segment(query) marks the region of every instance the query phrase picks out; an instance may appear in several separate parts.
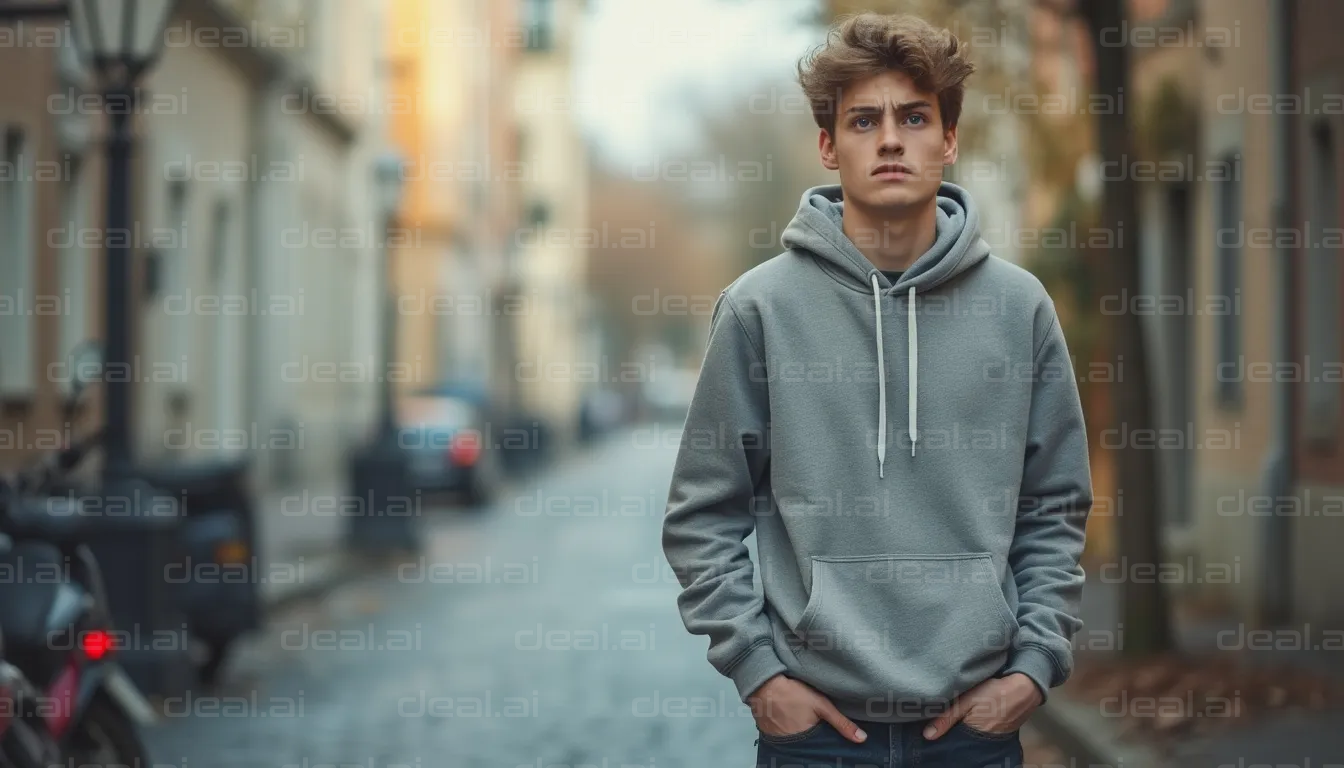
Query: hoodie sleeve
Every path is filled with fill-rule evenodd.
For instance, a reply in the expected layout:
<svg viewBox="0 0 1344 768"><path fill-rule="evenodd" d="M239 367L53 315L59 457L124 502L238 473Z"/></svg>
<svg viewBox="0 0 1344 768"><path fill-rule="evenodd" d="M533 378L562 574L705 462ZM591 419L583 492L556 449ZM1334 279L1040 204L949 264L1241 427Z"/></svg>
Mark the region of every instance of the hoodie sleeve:
<svg viewBox="0 0 1344 768"><path fill-rule="evenodd" d="M683 588L677 603L687 631L709 637L708 661L721 674L732 679L743 701L766 681L786 669L775 652L763 600L753 589L754 567L744 540L754 529L753 503L768 466L769 409L763 357L751 339L731 300L724 291L713 309L708 346L690 405L673 473L662 533L663 552Z"/></svg>
<svg viewBox="0 0 1344 768"><path fill-rule="evenodd" d="M1010 655L1009 665L999 676L1020 672L1032 679L1048 699L1048 689L1062 684L1073 670L1072 637L1083 626L1078 614L1084 580L1080 559L1084 548L1086 520L1093 502L1085 424L1074 372L1058 317L1050 307L1049 326L1034 355L1033 384L1023 475L1018 499L1016 528L1008 559L1018 590L1017 616L1020 629Z"/></svg>

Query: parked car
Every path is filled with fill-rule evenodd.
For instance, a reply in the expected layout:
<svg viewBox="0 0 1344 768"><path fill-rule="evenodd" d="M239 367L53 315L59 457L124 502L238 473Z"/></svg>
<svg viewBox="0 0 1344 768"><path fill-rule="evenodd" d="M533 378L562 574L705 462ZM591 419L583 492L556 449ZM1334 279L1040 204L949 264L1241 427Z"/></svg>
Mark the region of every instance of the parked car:
<svg viewBox="0 0 1344 768"><path fill-rule="evenodd" d="M453 493L460 496L470 505L479 506L489 502L502 483L504 475L499 448L493 444L499 440L499 425L491 421L488 401L467 391L449 395L448 389L437 389L404 398L398 404L399 443L409 456L408 483L413 491Z"/></svg>
<svg viewBox="0 0 1344 768"><path fill-rule="evenodd" d="M626 404L624 396L617 390L601 387L592 387L583 393L579 408L579 438L585 442L590 442L615 429L626 417Z"/></svg>

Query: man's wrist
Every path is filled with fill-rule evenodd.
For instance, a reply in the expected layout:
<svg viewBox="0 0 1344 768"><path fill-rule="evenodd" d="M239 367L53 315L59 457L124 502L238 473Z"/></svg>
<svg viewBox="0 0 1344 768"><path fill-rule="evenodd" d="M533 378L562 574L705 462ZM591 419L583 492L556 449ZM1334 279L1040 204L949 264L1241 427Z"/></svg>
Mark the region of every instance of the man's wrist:
<svg viewBox="0 0 1344 768"><path fill-rule="evenodd" d="M1042 696L1042 704L1048 699L1048 687L1062 681L1057 663L1052 656L1037 644L1030 644L1022 647L1015 652L1010 662L1000 675L1023 674L1035 683L1037 690Z"/></svg>
<svg viewBox="0 0 1344 768"><path fill-rule="evenodd" d="M768 680L785 671L785 666L778 658L772 646L768 643L760 643L755 646L729 670L728 675L733 681L738 690L740 700L745 703Z"/></svg>
<svg viewBox="0 0 1344 768"><path fill-rule="evenodd" d="M767 694L767 689L771 687L776 681L784 678L786 676L782 673L778 673L765 680L761 685L757 686L753 692L747 697L748 702L759 699Z"/></svg>
<svg viewBox="0 0 1344 768"><path fill-rule="evenodd" d="M1024 691L1028 691L1034 694L1036 698L1035 704L1038 706L1044 702L1046 698L1045 692L1037 682L1030 676L1022 672L1013 672L1004 676L1004 680L1010 680L1018 684Z"/></svg>

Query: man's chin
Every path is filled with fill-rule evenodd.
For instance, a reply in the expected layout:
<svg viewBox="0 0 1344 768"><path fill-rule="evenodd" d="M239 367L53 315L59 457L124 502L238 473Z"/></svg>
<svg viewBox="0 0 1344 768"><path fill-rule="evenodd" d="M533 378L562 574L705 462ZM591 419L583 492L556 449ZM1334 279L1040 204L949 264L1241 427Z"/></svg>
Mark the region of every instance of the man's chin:
<svg viewBox="0 0 1344 768"><path fill-rule="evenodd" d="M902 185L893 184L875 189L864 190L864 194L856 196L860 205L866 208L894 213L924 208L931 204L936 197L936 189L928 191L911 189Z"/></svg>

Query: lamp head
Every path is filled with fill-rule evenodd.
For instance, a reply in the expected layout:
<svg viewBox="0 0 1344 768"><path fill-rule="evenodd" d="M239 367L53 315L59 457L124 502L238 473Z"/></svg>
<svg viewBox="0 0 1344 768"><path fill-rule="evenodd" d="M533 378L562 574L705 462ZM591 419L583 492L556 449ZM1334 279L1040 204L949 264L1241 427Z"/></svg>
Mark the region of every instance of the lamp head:
<svg viewBox="0 0 1344 768"><path fill-rule="evenodd" d="M134 84L145 71L156 62L164 47L164 31L175 7L177 0L70 0L71 25L75 46L84 61L103 82L110 86L128 87Z"/></svg>

